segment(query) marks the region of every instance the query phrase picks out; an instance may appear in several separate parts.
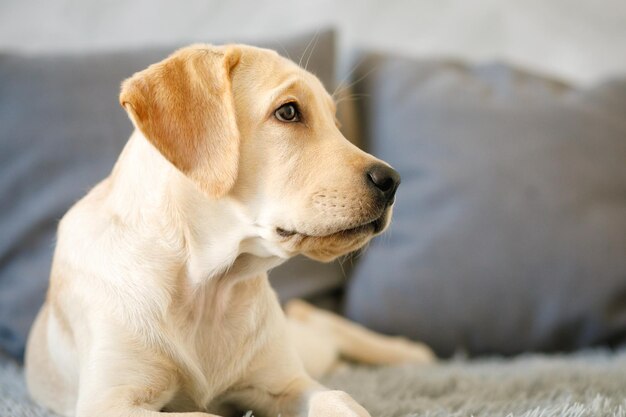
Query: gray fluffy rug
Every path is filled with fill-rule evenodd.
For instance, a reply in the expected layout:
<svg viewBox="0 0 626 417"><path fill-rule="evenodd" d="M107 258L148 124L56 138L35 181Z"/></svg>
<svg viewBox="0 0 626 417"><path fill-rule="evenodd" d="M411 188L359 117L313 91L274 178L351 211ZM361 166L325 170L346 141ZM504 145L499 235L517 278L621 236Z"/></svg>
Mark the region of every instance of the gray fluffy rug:
<svg viewBox="0 0 626 417"><path fill-rule="evenodd" d="M524 356L513 359L494 358L469 361L458 359L431 366L410 366L379 368L350 367L337 372L325 380L326 385L349 392L370 411L373 417L442 417L455 416L550 417L555 416L576 417L597 416L626 417L626 350L614 353L603 351L591 351L568 356ZM12 362L0 359L0 417L47 417L52 416L29 401L25 388L21 369Z"/></svg>

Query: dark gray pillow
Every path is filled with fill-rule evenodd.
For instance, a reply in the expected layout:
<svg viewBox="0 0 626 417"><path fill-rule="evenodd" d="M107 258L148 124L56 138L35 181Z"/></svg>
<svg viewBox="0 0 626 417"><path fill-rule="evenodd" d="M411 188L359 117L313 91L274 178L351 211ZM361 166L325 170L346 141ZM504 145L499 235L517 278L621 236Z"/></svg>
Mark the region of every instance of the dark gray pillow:
<svg viewBox="0 0 626 417"><path fill-rule="evenodd" d="M448 62L422 62L393 57L369 56L354 77L359 78L372 68L378 69L357 86L357 93L367 97L359 103L359 112L371 151L397 168L402 176L393 223L387 235L375 240L357 267L347 293L346 309L348 316L377 330L393 334L403 334L430 344L443 356L462 348L472 354L500 353L513 354L528 350L567 350L592 345L618 343L626 338L626 80L616 81L583 91L503 64L465 65Z"/></svg>
<svg viewBox="0 0 626 417"><path fill-rule="evenodd" d="M101 179L107 176L133 127L118 103L119 86L123 79L165 57L176 48L166 48L83 55L29 56L7 53L0 55L0 347L18 358L22 355L27 331L45 297L57 223L67 209ZM279 268L272 274L278 285L278 291L286 296L309 296L340 286L344 280L341 268L338 264L322 265L299 259L285 269ZM324 30L318 37L310 59L304 58L309 70L317 74L328 89L332 90L334 69L334 33ZM273 48L297 61L314 35L309 34L278 42L264 42L259 45Z"/></svg>

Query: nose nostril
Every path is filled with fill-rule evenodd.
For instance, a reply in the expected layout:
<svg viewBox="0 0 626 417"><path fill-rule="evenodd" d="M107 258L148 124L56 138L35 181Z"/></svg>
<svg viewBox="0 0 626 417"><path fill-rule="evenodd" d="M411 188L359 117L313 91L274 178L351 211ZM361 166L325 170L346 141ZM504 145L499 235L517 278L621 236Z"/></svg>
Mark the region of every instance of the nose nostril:
<svg viewBox="0 0 626 417"><path fill-rule="evenodd" d="M385 178L381 181L377 183L378 188L382 191L385 192L389 191L393 186L393 181L390 177L386 177L388 178Z"/></svg>
<svg viewBox="0 0 626 417"><path fill-rule="evenodd" d="M389 167L384 165L379 165L370 169L367 174L372 185L373 185L383 194L387 201L392 201L397 187L400 181L400 177L396 171Z"/></svg>

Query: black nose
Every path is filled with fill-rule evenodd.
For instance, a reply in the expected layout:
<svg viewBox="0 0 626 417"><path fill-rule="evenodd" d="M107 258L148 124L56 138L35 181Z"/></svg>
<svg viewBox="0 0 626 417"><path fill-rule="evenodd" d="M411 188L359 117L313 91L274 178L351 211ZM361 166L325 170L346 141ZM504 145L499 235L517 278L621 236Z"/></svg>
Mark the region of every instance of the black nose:
<svg viewBox="0 0 626 417"><path fill-rule="evenodd" d="M382 165L375 165L367 171L367 176L368 182L376 188L380 192L381 192L387 203L392 203L394 197L401 180L399 173L390 167L380 164Z"/></svg>

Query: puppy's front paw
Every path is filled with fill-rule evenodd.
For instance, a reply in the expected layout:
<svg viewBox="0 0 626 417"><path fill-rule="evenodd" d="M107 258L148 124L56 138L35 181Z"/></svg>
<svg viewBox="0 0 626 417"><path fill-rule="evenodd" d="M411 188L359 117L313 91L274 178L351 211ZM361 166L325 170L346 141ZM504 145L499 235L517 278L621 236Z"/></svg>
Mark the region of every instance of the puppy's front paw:
<svg viewBox="0 0 626 417"><path fill-rule="evenodd" d="M322 391L312 394L309 400L309 406L308 417L371 417L367 411L346 393L342 391Z"/></svg>

